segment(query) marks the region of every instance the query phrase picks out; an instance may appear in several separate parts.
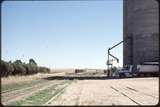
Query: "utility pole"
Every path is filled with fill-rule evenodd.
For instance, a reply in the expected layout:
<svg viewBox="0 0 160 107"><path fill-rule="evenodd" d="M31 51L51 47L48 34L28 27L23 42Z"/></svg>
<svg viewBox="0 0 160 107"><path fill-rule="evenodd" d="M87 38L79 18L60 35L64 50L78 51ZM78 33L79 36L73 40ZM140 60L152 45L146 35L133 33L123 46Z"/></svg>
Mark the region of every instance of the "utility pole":
<svg viewBox="0 0 160 107"><path fill-rule="evenodd" d="M109 70L109 53L110 47L108 50L108 56L107 65L108 65L107 69Z"/></svg>

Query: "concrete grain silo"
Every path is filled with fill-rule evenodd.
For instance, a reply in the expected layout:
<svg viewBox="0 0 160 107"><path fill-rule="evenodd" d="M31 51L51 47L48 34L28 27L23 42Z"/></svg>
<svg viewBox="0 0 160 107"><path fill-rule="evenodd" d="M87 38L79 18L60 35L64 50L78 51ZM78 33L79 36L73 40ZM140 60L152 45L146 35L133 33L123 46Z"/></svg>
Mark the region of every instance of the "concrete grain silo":
<svg viewBox="0 0 160 107"><path fill-rule="evenodd" d="M123 47L123 65L127 65L134 64L132 65L142 64L146 62L159 62L159 5L157 0L124 0L123 3L123 38L124 42Z"/></svg>

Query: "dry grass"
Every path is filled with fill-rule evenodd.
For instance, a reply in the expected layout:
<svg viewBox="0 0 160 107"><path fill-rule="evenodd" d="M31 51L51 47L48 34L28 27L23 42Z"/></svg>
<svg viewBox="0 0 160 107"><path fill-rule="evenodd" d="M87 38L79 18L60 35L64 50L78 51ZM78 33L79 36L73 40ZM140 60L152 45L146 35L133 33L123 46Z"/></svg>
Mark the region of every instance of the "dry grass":
<svg viewBox="0 0 160 107"><path fill-rule="evenodd" d="M51 73L59 73L60 72L71 73L75 71L75 69L53 69L52 68Z"/></svg>
<svg viewBox="0 0 160 107"><path fill-rule="evenodd" d="M42 78L43 77L48 76L48 74L36 73L38 74L24 76L13 76L5 77L1 78L1 84L4 85L8 84L17 83L23 82L30 81Z"/></svg>
<svg viewBox="0 0 160 107"><path fill-rule="evenodd" d="M58 73L58 76L68 75L73 74L75 73L75 69L52 69L51 73Z"/></svg>
<svg viewBox="0 0 160 107"><path fill-rule="evenodd" d="M70 72L74 72L74 70L72 69L52 69L50 73L39 73L31 75L23 76L16 76L2 77L1 80L1 84L4 85L15 83L25 82L34 80L39 79L46 77L53 76L61 76L65 75Z"/></svg>

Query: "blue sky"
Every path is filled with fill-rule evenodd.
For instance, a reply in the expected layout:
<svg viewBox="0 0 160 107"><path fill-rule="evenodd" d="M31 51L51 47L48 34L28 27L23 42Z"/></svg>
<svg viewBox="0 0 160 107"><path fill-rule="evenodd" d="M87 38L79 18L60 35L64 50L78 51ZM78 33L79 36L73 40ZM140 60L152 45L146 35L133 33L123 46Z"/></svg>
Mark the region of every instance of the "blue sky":
<svg viewBox="0 0 160 107"><path fill-rule="evenodd" d="M38 1L6 1L2 3L2 59L7 61L12 60L20 59L25 62L28 62L29 58L34 58L38 65L41 65L53 68L106 68L107 53L107 49L122 40L123 22L123 5L122 0L109 0L103 1L104 0L100 1ZM111 51L114 55L120 59L120 67L122 64L122 44Z"/></svg>

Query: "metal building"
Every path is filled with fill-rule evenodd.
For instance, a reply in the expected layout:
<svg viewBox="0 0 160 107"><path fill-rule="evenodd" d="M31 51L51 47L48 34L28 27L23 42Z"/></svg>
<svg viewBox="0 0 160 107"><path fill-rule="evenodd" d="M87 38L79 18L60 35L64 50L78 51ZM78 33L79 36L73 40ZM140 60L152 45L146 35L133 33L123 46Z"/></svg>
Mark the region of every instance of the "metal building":
<svg viewBox="0 0 160 107"><path fill-rule="evenodd" d="M159 7L158 0L123 0L123 38L124 42L123 47L123 65L125 65L134 64L132 65L142 64L145 62L159 62Z"/></svg>

